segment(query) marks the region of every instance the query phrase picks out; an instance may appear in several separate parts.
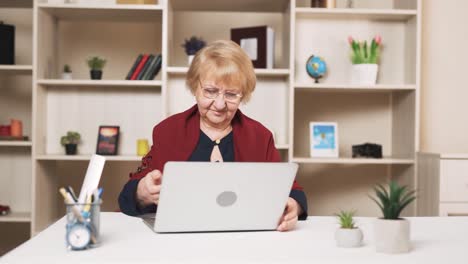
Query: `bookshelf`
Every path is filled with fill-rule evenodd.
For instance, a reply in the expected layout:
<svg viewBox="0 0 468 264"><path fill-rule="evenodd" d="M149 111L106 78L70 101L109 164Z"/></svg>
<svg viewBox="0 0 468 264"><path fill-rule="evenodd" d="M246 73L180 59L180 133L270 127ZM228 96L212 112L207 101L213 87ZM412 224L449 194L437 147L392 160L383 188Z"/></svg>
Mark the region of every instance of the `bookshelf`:
<svg viewBox="0 0 468 264"><path fill-rule="evenodd" d="M7 205L11 208L11 214L4 216L0 216L0 232L3 238L0 243L0 254L19 245L31 236L32 206L32 159L31 152L33 144L32 137L32 75L34 70L33 63L33 0L6 0L0 2L0 15L2 22L15 26L15 65L0 65L0 125L9 124L12 118L21 120L23 125L23 135L28 136L29 141L14 141L0 140L0 168L2 172L0 176L0 204Z"/></svg>
<svg viewBox="0 0 468 264"><path fill-rule="evenodd" d="M274 69L256 69L257 87L251 101L239 109L275 132L276 144L284 160L300 163L298 179L307 192L311 215L329 215L351 206L364 216L377 216L379 212L367 195L375 183L393 179L415 187L417 174L415 154L419 148L419 125L421 0L387 0L377 1L355 0L355 9L345 9L344 1L338 0L336 9L315 9L309 7L310 0L265 0L213 1L165 0L156 5L92 5L35 3L26 9L33 13L31 24L31 50L18 66L0 66L0 77L12 74L19 78L28 78L33 84L31 103L16 106L17 110L30 113L25 129L32 132L32 140L24 143L0 143L0 162L7 166L9 152L18 153L33 173L29 185L33 186L30 198L17 198L19 203L28 200L17 214L3 220L31 223L32 234L36 234L64 214L64 209L57 191L59 186L68 185L79 190L90 156L95 152L98 125L119 125L122 130L118 156L109 156L100 184L105 188L103 211L116 211L118 193L132 171L139 165L140 157L136 156L136 139L143 138L150 139L153 126L168 116L184 110L196 102L186 88L187 59L181 46L184 39L192 35L202 36L208 42L218 39L229 39L230 28L263 25L274 27L275 35ZM349 84L348 34L360 39L369 39L378 33L382 35L384 46L377 85L363 86ZM336 121L340 134L340 157L335 159L310 158L308 124L312 121ZM153 81L132 81L124 80L136 57L142 53L163 54L162 69ZM305 70L305 61L312 53L323 57L329 67L328 76L315 85ZM372 141L383 145L384 159L352 159L350 146ZM69 130L79 131L83 139L76 156L66 156L58 138ZM90 80L85 60L94 54L108 59L102 81ZM73 71L73 80L60 80L60 74L64 64L69 64ZM405 213L415 215L415 207ZM0 93L8 93L3 84Z"/></svg>

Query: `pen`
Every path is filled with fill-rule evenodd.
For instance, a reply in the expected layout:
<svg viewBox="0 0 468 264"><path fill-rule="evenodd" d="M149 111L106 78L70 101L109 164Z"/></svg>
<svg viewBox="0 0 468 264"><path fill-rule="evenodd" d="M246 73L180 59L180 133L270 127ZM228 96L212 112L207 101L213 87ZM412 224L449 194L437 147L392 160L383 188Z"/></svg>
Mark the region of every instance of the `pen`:
<svg viewBox="0 0 468 264"><path fill-rule="evenodd" d="M67 186L66 189L68 193L70 193L74 201L77 202L78 200L78 199L75 193L74 192L72 187L71 186Z"/></svg>
<svg viewBox="0 0 468 264"><path fill-rule="evenodd" d="M73 204L72 209L72 211L80 222L84 222L85 221L80 212L80 211L73 201L73 198L71 198L71 194L67 193L65 189L64 188L60 188L59 190L62 195L63 196L66 203L69 204Z"/></svg>

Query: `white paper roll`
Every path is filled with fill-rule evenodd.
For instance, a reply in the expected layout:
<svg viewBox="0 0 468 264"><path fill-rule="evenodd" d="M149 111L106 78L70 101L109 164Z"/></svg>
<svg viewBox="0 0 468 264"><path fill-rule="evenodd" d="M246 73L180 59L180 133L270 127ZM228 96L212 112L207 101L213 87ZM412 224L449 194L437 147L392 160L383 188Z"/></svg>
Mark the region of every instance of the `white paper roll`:
<svg viewBox="0 0 468 264"><path fill-rule="evenodd" d="M91 159L88 166L86 174L80 193L78 200L79 203L86 203L85 198L86 200L87 195L91 195L94 190L98 187L104 166L106 160L104 156L94 154Z"/></svg>

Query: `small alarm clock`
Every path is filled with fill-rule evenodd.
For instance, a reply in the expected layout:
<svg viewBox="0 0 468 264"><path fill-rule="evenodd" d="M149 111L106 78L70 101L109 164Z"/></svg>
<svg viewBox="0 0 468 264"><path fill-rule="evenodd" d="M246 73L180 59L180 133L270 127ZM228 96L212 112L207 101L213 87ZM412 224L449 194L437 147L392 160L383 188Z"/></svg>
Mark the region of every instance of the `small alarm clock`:
<svg viewBox="0 0 468 264"><path fill-rule="evenodd" d="M74 250L78 250L85 249L89 244L91 240L91 231L89 227L85 224L81 223L76 223L71 226L71 227L67 229L66 238L66 240L69 246Z"/></svg>

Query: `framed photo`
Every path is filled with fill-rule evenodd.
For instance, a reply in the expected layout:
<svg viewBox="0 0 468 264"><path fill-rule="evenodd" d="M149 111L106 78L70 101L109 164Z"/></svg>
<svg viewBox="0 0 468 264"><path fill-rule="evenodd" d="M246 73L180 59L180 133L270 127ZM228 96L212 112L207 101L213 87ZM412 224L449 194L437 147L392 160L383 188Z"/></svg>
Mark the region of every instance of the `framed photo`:
<svg viewBox="0 0 468 264"><path fill-rule="evenodd" d="M119 126L99 126L96 154L103 155L117 155L118 150L119 134Z"/></svg>
<svg viewBox="0 0 468 264"><path fill-rule="evenodd" d="M333 157L337 158L339 155L338 130L337 123L333 122L310 122L310 151L311 157Z"/></svg>
<svg viewBox="0 0 468 264"><path fill-rule="evenodd" d="M247 27L241 28L231 28L231 40L235 42L245 51L252 61L255 68L273 68L274 52L274 32L273 28L266 26Z"/></svg>

